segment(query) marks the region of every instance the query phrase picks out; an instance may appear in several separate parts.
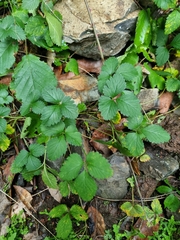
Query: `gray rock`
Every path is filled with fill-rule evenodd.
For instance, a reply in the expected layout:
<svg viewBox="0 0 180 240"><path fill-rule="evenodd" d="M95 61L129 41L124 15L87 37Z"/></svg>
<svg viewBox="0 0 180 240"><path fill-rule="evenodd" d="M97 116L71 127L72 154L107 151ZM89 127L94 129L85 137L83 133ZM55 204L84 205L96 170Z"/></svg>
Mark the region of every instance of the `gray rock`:
<svg viewBox="0 0 180 240"><path fill-rule="evenodd" d="M128 163L127 163L125 158L122 154L118 153L115 153L108 158L108 159L114 172L113 176L110 178L103 180L98 180L97 182L98 186L98 190L96 195L104 198L115 199L121 199L125 196L127 192L128 184L126 179L130 176L130 169Z"/></svg>
<svg viewBox="0 0 180 240"><path fill-rule="evenodd" d="M169 176L176 172L179 168L179 164L177 160L170 155L166 156L163 157L163 158L158 155L156 155L151 151L146 151L146 155L147 153L150 157L151 158L150 161L142 163L140 163L140 170L144 172L145 175L150 176L154 178L159 181L166 179Z"/></svg>
<svg viewBox="0 0 180 240"><path fill-rule="evenodd" d="M135 27L136 20L139 12L138 7L133 0L113 0L92 0L87 2L88 3L94 23L103 51L105 57L113 56L120 52L125 46L127 42L130 38L130 34ZM55 9L61 13L63 17L63 27L64 39L68 44L71 50L82 56L96 59L100 58L100 56L93 29L91 23L86 6L84 1L63 0L65 1L58 1L55 6Z"/></svg>
<svg viewBox="0 0 180 240"><path fill-rule="evenodd" d="M155 89L141 89L140 92L137 97L138 97L139 100L142 108L144 111L148 111L148 110L157 108L158 104L158 97L159 93L157 92L159 92L157 88L153 88Z"/></svg>

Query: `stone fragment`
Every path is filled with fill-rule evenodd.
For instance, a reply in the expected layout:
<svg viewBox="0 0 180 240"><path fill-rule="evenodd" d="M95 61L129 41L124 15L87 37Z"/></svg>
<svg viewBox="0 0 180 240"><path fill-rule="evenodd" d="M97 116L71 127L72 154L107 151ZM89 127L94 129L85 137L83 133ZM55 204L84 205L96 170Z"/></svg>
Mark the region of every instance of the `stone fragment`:
<svg viewBox="0 0 180 240"><path fill-rule="evenodd" d="M110 178L104 180L100 180L96 181L98 185L98 190L96 195L104 198L115 199L121 199L126 195L128 186L127 178L130 176L130 169L128 164L125 158L122 154L118 153L113 153L115 154L111 155L108 159L114 172L113 176Z"/></svg>
<svg viewBox="0 0 180 240"><path fill-rule="evenodd" d="M140 102L141 106L144 111L148 111L148 110L157 108L158 104L158 89L156 88L152 89L141 89L139 95L138 93L138 98Z"/></svg>

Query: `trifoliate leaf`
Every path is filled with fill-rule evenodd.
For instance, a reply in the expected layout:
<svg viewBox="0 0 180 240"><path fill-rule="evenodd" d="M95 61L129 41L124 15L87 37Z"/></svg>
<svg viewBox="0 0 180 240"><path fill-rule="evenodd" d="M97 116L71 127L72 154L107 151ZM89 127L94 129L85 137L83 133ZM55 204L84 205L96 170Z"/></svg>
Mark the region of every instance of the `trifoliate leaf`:
<svg viewBox="0 0 180 240"><path fill-rule="evenodd" d="M14 71L14 72L13 76L14 80L11 84L11 88L15 90L17 99L24 101L28 100L26 99L31 98L31 94L35 91L39 91L40 94L46 86L46 88L51 88L57 85L57 81L52 71L49 66L45 63L39 60L39 58L30 54L23 57L22 60L17 66Z"/></svg>
<svg viewBox="0 0 180 240"><path fill-rule="evenodd" d="M41 116L41 120L42 120L44 125L50 126L56 124L60 122L62 117L61 108L59 105L48 105L50 106L45 106L43 109Z"/></svg>
<svg viewBox="0 0 180 240"><path fill-rule="evenodd" d="M0 133L0 148L2 151L3 152L7 150L10 145L10 141L8 137L3 133Z"/></svg>
<svg viewBox="0 0 180 240"><path fill-rule="evenodd" d="M170 46L174 47L176 49L180 50L180 33L175 36L170 44Z"/></svg>
<svg viewBox="0 0 180 240"><path fill-rule="evenodd" d="M33 171L38 170L41 166L42 165L41 161L37 158L29 154L28 159L26 166L26 169L29 171Z"/></svg>
<svg viewBox="0 0 180 240"><path fill-rule="evenodd" d="M78 205L76 205L74 204L70 209L70 213L73 217L74 218L79 221L86 221L88 219L88 215L83 208Z"/></svg>
<svg viewBox="0 0 180 240"><path fill-rule="evenodd" d="M31 144L29 147L29 150L32 155L36 157L39 157L43 155L45 151L45 149L44 145L39 145L41 144L33 143L35 144Z"/></svg>
<svg viewBox="0 0 180 240"><path fill-rule="evenodd" d="M140 134L138 134L134 132L130 133L128 133L125 138L126 144L126 145L128 149L134 157L135 156L139 156L143 154L144 152L144 145L142 140L139 135Z"/></svg>
<svg viewBox="0 0 180 240"><path fill-rule="evenodd" d="M107 160L102 155L97 152L91 152L87 155L86 160L86 162L88 171L92 177L99 179L104 179L112 176L113 175L113 171L110 166L110 165Z"/></svg>
<svg viewBox="0 0 180 240"><path fill-rule="evenodd" d="M145 214L144 210L142 206L138 204L133 204L129 202L126 202L122 204L120 208L121 208L121 210L125 212L128 215L126 216L137 217L143 217Z"/></svg>
<svg viewBox="0 0 180 240"><path fill-rule="evenodd" d="M171 212L175 212L178 211L179 207L180 209L180 201L174 194L170 194L169 197L168 195L164 201L164 205L166 209L167 207Z"/></svg>
<svg viewBox="0 0 180 240"><path fill-rule="evenodd" d="M169 14L168 15L167 20L166 18L165 29L165 34L169 34L175 31L180 25L180 12L177 10L175 10Z"/></svg>
<svg viewBox="0 0 180 240"><path fill-rule="evenodd" d="M62 23L61 19L59 19L55 16L48 12L45 12L46 19L48 24L50 35L51 38L53 42L54 43L58 46L61 46L62 40L62 34L63 36L62 29Z"/></svg>
<svg viewBox="0 0 180 240"><path fill-rule="evenodd" d="M47 156L49 159L50 160L56 160L65 154L67 149L67 144L64 138L64 136L60 136L59 138L57 137L50 139L47 144Z"/></svg>
<svg viewBox="0 0 180 240"><path fill-rule="evenodd" d="M101 113L102 117L103 115L104 120L110 120L114 118L115 117L118 110L118 107L116 102L110 98L106 96L101 96L99 100L99 109Z"/></svg>
<svg viewBox="0 0 180 240"><path fill-rule="evenodd" d="M77 63L76 59L71 58L68 63L67 63L65 68L65 72L72 72L76 75L80 74L79 73L78 63Z"/></svg>
<svg viewBox="0 0 180 240"><path fill-rule="evenodd" d="M15 57L14 56L15 54L18 50L18 43L16 42L14 42L10 39L6 39L8 40L2 41L0 43L0 74L4 74L5 72L11 68L15 61Z"/></svg>
<svg viewBox="0 0 180 240"><path fill-rule="evenodd" d="M135 67L131 64L127 63L124 63L122 64L118 67L117 72L118 73L122 75L126 81L132 81L133 79L134 78L138 76L138 73Z"/></svg>
<svg viewBox="0 0 180 240"><path fill-rule="evenodd" d="M6 130L7 123L5 119L1 118L0 119L0 133L4 133Z"/></svg>
<svg viewBox="0 0 180 240"><path fill-rule="evenodd" d="M169 52L166 47L158 47L156 50L156 61L158 66L161 66L165 64L169 59Z"/></svg>
<svg viewBox="0 0 180 240"><path fill-rule="evenodd" d="M101 72L98 77L98 88L100 92L102 92L105 84L106 82L109 78L109 77L113 75L116 70L118 65L118 61L117 58L113 57L111 57L107 59L104 63L102 67Z"/></svg>
<svg viewBox="0 0 180 240"><path fill-rule="evenodd" d="M42 179L45 184L49 187L54 189L58 189L57 180L55 176L51 173L46 170L43 170L42 173Z"/></svg>
<svg viewBox="0 0 180 240"><path fill-rule="evenodd" d="M18 170L17 172L16 169L17 167L17 171L19 167L20 168L27 164L29 154L28 153L26 150L21 150L20 152L16 157L13 163L12 164L12 170L11 168L12 173L18 173Z"/></svg>
<svg viewBox="0 0 180 240"><path fill-rule="evenodd" d="M45 125L41 125L41 129L42 133L46 136L54 136L59 134L62 133L65 127L64 121L63 123L62 121L58 123L50 127L49 127Z"/></svg>
<svg viewBox="0 0 180 240"><path fill-rule="evenodd" d="M78 131L76 127L72 126L68 126L65 130L65 137L67 142L72 145L76 146L80 146L82 143L81 133L79 132Z"/></svg>
<svg viewBox="0 0 180 240"><path fill-rule="evenodd" d="M27 9L29 11L30 9L30 11L34 10L39 6L40 0L30 0L32 1L27 0L23 0L22 3L22 7L23 9Z"/></svg>
<svg viewBox="0 0 180 240"><path fill-rule="evenodd" d="M34 16L29 18L27 24L25 28L26 34L30 36L40 36L44 34L46 27L44 23L44 21L43 17L42 17L38 15L39 16Z"/></svg>
<svg viewBox="0 0 180 240"><path fill-rule="evenodd" d="M69 215L70 214L66 214L65 216L61 218L61 219L58 223L56 229L57 233L57 237L61 239L67 239L68 235L71 233L72 229L72 222Z"/></svg>
<svg viewBox="0 0 180 240"><path fill-rule="evenodd" d="M128 91L124 91L121 95L116 101L118 106L118 110L123 114L127 116L135 116L140 115L141 109L141 107L138 99L132 92Z"/></svg>
<svg viewBox="0 0 180 240"><path fill-rule="evenodd" d="M83 165L83 162L81 156L76 153L71 154L64 162L63 165L60 169L60 173L59 175L62 180L70 181L71 180L75 179L78 175Z"/></svg>
<svg viewBox="0 0 180 240"><path fill-rule="evenodd" d="M95 195L97 190L97 186L95 180L84 170L85 171L81 172L75 180L74 185L77 192L80 197L85 201L90 201Z"/></svg>
<svg viewBox="0 0 180 240"><path fill-rule="evenodd" d="M9 115L11 111L9 107L1 106L0 107L0 115L1 117L5 117Z"/></svg>
<svg viewBox="0 0 180 240"><path fill-rule="evenodd" d="M180 81L176 78L168 78L166 81L165 86L166 84L166 88L168 92L174 92L180 89Z"/></svg>
<svg viewBox="0 0 180 240"><path fill-rule="evenodd" d="M170 140L170 136L168 132L164 130L161 126L153 124L151 125L150 125L142 129L142 132L149 141L153 143L158 143L156 144L161 143L168 142Z"/></svg>
<svg viewBox="0 0 180 240"><path fill-rule="evenodd" d="M77 107L74 102L70 97L66 96L63 98L62 107L62 114L67 118L73 119L77 118L78 114L78 110Z"/></svg>
<svg viewBox="0 0 180 240"><path fill-rule="evenodd" d="M143 120L143 116L141 113L140 115L132 117L130 117L126 120L129 121L127 123L127 127L132 130L137 130L140 126Z"/></svg>
<svg viewBox="0 0 180 240"><path fill-rule="evenodd" d="M107 80L105 85L103 89L103 93L104 95L112 98L116 96L122 92L126 87L126 84L124 78L119 74L117 73L112 76L114 77L112 77L108 80Z"/></svg>
<svg viewBox="0 0 180 240"><path fill-rule="evenodd" d="M55 207L49 212L49 216L52 218L59 218L66 213L68 213L68 208L65 204L61 204Z"/></svg>
<svg viewBox="0 0 180 240"><path fill-rule="evenodd" d="M160 8L164 10L167 10L171 8L175 8L177 3L177 0L164 0L166 1L162 0L164 1L160 0L154 0L154 3Z"/></svg>

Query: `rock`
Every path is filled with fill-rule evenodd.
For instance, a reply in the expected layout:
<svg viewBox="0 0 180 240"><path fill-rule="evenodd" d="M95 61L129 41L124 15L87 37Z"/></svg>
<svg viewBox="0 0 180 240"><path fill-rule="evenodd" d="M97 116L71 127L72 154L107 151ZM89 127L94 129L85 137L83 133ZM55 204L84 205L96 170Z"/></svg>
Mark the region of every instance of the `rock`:
<svg viewBox="0 0 180 240"><path fill-rule="evenodd" d="M98 186L98 190L96 195L104 198L113 199L121 199L126 195L128 186L127 178L130 176L130 169L128 163L127 163L125 158L122 154L118 153L115 153L108 158L108 159L114 172L113 176L110 178L103 180L98 180L97 182Z"/></svg>
<svg viewBox="0 0 180 240"><path fill-rule="evenodd" d="M140 170L143 171L146 176L150 176L154 178L159 181L166 179L169 176L176 172L179 168L179 164L177 160L170 155L164 156L162 157L151 150L152 151L147 150L146 152L150 157L151 158L150 161L146 162L140 163Z"/></svg>
<svg viewBox="0 0 180 240"><path fill-rule="evenodd" d="M148 110L157 108L158 102L158 97L159 93L157 92L159 92L157 88L153 88L155 89L141 89L140 92L137 97L138 97L139 100L142 108L144 111L148 111Z"/></svg>
<svg viewBox="0 0 180 240"><path fill-rule="evenodd" d="M130 38L130 34L135 27L136 22L139 10L138 11L138 7L133 0L113 0L115 1L107 0L106 1L102 0L97 1L95 0L90 0L88 4L93 20L101 45L103 51L103 55L106 57L113 56L120 52L125 46L127 42ZM55 9L61 13L63 17L63 27L64 39L67 44L71 50L75 52L79 55L84 56L88 58L99 59L100 56L94 33L87 9L84 1L63 0L65 1L58 1L55 6Z"/></svg>

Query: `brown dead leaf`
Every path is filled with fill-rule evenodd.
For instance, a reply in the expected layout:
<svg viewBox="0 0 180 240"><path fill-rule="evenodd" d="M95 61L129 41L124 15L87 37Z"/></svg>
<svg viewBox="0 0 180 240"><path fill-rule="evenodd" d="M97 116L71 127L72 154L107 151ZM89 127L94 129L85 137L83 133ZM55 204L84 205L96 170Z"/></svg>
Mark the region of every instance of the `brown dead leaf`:
<svg viewBox="0 0 180 240"><path fill-rule="evenodd" d="M99 73L101 72L102 62L101 60L95 61L96 60L83 59L79 59L81 60L77 60L79 68L79 71L82 72L82 71L90 73Z"/></svg>
<svg viewBox="0 0 180 240"><path fill-rule="evenodd" d="M62 196L59 190L57 189L48 188L50 194L57 202L61 202Z"/></svg>
<svg viewBox="0 0 180 240"><path fill-rule="evenodd" d="M104 236L105 232L105 226L106 228L103 217L99 211L95 208L92 206L90 206L87 211L87 213L89 217L89 230L92 238L93 238L100 235L103 236Z"/></svg>
<svg viewBox="0 0 180 240"><path fill-rule="evenodd" d="M61 77L62 73L62 65L54 68L54 73L57 79L59 79Z"/></svg>
<svg viewBox="0 0 180 240"><path fill-rule="evenodd" d="M10 169L13 162L15 158L14 156L13 156L9 158L7 162L3 168L3 178L8 181L9 184L11 180L11 182L12 182L14 175L14 173L13 175Z"/></svg>
<svg viewBox="0 0 180 240"><path fill-rule="evenodd" d="M159 98L159 107L160 111L158 112L162 113L166 113L168 111L173 99L174 94L171 92L164 92Z"/></svg>
<svg viewBox="0 0 180 240"><path fill-rule="evenodd" d="M32 197L30 193L25 189L19 186L13 185L13 186L15 189L16 193L18 196L18 197L25 206L26 207L28 208L26 209L33 210L35 212L34 208L31 206Z"/></svg>
<svg viewBox="0 0 180 240"><path fill-rule="evenodd" d="M137 159L135 159L131 161L131 164L133 169L136 175L137 174L139 176L140 176L139 163Z"/></svg>
<svg viewBox="0 0 180 240"><path fill-rule="evenodd" d="M11 75L6 75L8 76L5 76L0 79L0 83L3 84L10 86L8 85L11 83L12 77Z"/></svg>

